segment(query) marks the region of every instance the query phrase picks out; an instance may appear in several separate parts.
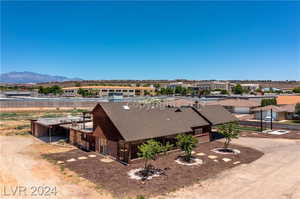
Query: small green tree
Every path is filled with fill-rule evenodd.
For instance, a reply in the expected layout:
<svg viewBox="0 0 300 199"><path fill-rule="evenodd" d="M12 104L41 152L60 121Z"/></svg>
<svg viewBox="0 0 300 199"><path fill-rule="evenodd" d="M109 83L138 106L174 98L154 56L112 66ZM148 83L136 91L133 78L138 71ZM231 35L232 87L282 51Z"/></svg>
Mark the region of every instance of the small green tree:
<svg viewBox="0 0 300 199"><path fill-rule="evenodd" d="M161 143L152 139L150 140L149 140L145 143L139 146L138 147L139 153L138 151L138 156L144 159L145 161L144 166L144 170L148 171L149 170L148 161L152 160L156 160L159 153L164 153L171 149L174 146L168 143L166 145L162 145Z"/></svg>
<svg viewBox="0 0 300 199"><path fill-rule="evenodd" d="M293 92L296 93L300 93L300 87L297 87L293 89Z"/></svg>
<svg viewBox="0 0 300 199"><path fill-rule="evenodd" d="M231 140L235 138L235 139L239 137L239 134L240 132L238 124L234 123L229 123L221 125L218 128L218 132L223 135L225 139L224 148L225 149L227 149L231 141Z"/></svg>
<svg viewBox="0 0 300 199"><path fill-rule="evenodd" d="M176 136L177 141L177 145L181 150L185 152L185 159L188 163L191 159L191 155L193 148L195 148L198 141L198 140L191 135L181 134Z"/></svg>
<svg viewBox="0 0 300 199"><path fill-rule="evenodd" d="M232 90L234 94L243 94L244 91L241 85L239 84L238 83L235 87L234 86Z"/></svg>
<svg viewBox="0 0 300 199"><path fill-rule="evenodd" d="M297 103L295 106L295 114L300 115L300 103Z"/></svg>
<svg viewBox="0 0 300 199"><path fill-rule="evenodd" d="M261 101L261 105L262 107L270 105L277 105L277 102L275 98L271 98L273 99L262 99Z"/></svg>
<svg viewBox="0 0 300 199"><path fill-rule="evenodd" d="M229 93L228 92L227 90L221 90L221 92L220 93L224 95Z"/></svg>
<svg viewBox="0 0 300 199"><path fill-rule="evenodd" d="M75 87L81 87L81 83L79 82L75 82Z"/></svg>

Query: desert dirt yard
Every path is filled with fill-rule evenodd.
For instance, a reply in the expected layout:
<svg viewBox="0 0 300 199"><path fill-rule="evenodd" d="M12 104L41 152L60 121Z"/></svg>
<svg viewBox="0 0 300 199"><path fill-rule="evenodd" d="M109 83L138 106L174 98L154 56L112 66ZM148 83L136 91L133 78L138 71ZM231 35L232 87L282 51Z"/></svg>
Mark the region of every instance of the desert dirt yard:
<svg viewBox="0 0 300 199"><path fill-rule="evenodd" d="M176 199L241 199L293 199L300 198L300 140L269 139L261 138L241 138L233 142L239 144L257 149L265 153L261 158L249 164L243 164L222 173L213 178L203 181L199 183L156 198ZM50 146L42 142L31 136L19 136L0 136L0 198L74 198L101 199L112 198L112 196L101 187L97 187L93 184L86 180L77 176L73 172L60 169L46 160L41 158L40 153L35 151L45 151L53 153L60 152L67 150L61 147ZM46 197L31 196L28 189L26 197L22 195L7 196L3 195L3 189L4 185L8 189L17 185L28 187L33 186L55 186L57 189L57 194ZM6 190L7 194L11 194L11 190Z"/></svg>
<svg viewBox="0 0 300 199"><path fill-rule="evenodd" d="M203 182L169 194L162 198L173 199L239 199L300 199L300 140L273 139L257 138L241 138L233 141L234 144L239 144L257 149L265 153L261 158L247 165L241 165L230 170L223 172L215 178L207 180Z"/></svg>
<svg viewBox="0 0 300 199"><path fill-rule="evenodd" d="M46 160L42 159L40 155L37 151L51 151L55 152L65 150L63 147L50 146L42 142L31 136L0 136L0 198L8 199L9 198L57 198L61 199L72 198L111 198L110 195L98 190L97 189L94 184L90 183L86 180L81 178L75 174L69 171L62 171ZM42 194L42 188L45 192L47 186L52 190L47 194ZM35 191L38 186L42 187L39 192ZM55 194L53 190L55 186L57 193ZM14 193L17 187L21 188ZM18 191L22 189L19 193Z"/></svg>

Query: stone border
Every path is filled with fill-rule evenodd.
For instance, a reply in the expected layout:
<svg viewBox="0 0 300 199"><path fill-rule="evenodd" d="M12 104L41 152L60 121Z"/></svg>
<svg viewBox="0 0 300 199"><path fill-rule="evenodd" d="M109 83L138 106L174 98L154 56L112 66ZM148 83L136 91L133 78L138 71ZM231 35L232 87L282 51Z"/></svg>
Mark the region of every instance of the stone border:
<svg viewBox="0 0 300 199"><path fill-rule="evenodd" d="M210 150L215 153L222 154L232 154L236 155L241 153L240 150L231 148L229 148L227 149L234 151L232 153L228 152L223 152L218 150L223 149L225 148L217 148Z"/></svg>
<svg viewBox="0 0 300 199"><path fill-rule="evenodd" d="M130 178L131 179L140 180L144 179L142 177L137 175L136 173L144 169L145 168L136 168L138 169L133 169L127 172L127 173ZM152 175L147 177L146 179L148 180L154 178L152 177L157 177L161 175L157 174L154 174Z"/></svg>
<svg viewBox="0 0 300 199"><path fill-rule="evenodd" d="M188 163L180 160L180 158L178 158L174 161L179 164L188 166L201 165L204 163L202 159L198 158L191 157L193 158L190 158L196 162L190 163Z"/></svg>

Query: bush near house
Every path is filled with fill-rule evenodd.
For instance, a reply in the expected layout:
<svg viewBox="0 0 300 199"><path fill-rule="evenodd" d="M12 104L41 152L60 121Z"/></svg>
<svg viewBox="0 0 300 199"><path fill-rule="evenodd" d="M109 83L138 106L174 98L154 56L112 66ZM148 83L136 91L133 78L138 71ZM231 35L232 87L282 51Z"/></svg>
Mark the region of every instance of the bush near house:
<svg viewBox="0 0 300 199"><path fill-rule="evenodd" d="M147 177L150 173L151 171L150 165L147 163L151 160L156 160L159 153L164 153L171 149L174 146L168 143L166 145L162 145L161 143L152 139L150 140L149 140L145 143L139 146L138 145L139 153L138 151L138 156L144 159L144 168L143 175Z"/></svg>
<svg viewBox="0 0 300 199"><path fill-rule="evenodd" d="M184 160L188 162L190 162L192 154L191 154L194 147L195 149L197 142L198 144L198 140L191 135L181 134L179 135L177 135L176 138L178 140L176 144L183 152L185 152Z"/></svg>
<svg viewBox="0 0 300 199"><path fill-rule="evenodd" d="M239 137L240 129L238 124L234 123L226 123L228 124L224 124L218 127L218 132L223 135L225 139L224 148L224 149L228 149L228 147L232 139L237 139Z"/></svg>

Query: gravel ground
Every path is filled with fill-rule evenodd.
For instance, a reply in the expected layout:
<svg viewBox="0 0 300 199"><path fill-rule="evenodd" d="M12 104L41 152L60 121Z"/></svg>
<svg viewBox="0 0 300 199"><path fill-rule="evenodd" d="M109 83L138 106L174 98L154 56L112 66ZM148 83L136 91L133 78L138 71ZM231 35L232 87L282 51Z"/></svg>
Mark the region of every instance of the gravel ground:
<svg viewBox="0 0 300 199"><path fill-rule="evenodd" d="M173 199L241 199L239 198L248 199L300 199L300 140L273 139L241 138L233 142L235 143L255 148L264 152L264 156L248 165L241 165L230 170L223 172L214 179L210 179L199 184L179 190L167 196L158 198Z"/></svg>
<svg viewBox="0 0 300 199"><path fill-rule="evenodd" d="M128 172L134 169L143 168L144 164L142 160L136 161L128 166L126 166L114 161L109 163L100 161L102 157L88 158L83 160L79 160L79 157L87 157L91 154L78 149L61 153L52 153L45 156L56 161L63 161L65 167L77 173L81 176L87 179L109 191L119 198L124 198L129 197L136 198L137 195L143 195L147 197L160 195L168 193L185 186L189 186L200 181L204 181L205 179L214 177L218 173L236 166L239 164L247 164L259 158L264 154L260 151L238 145L231 145L231 147L240 150L241 154L234 155L230 154L223 155L212 152L211 149L222 147L223 143L217 141L200 144L194 150L194 156L202 160L204 164L189 166L179 164L175 162L178 156L182 155L181 151L172 152L164 156L159 157L156 161L149 161L154 167L165 170L164 175L149 180L143 181L132 179L128 176ZM197 153L206 153L202 156L198 156ZM228 162L225 161L224 158L228 158Z"/></svg>
<svg viewBox="0 0 300 199"><path fill-rule="evenodd" d="M49 151L55 149L55 146L50 146L41 142L30 136L0 136L0 198L6 199L27 198L25 199L50 198L68 199L75 198L111 198L107 195L103 196L93 189L88 187L91 185L86 184L84 180L77 180L73 182L71 177L67 179L67 177L61 173L57 167L40 157L38 151ZM49 196L45 197L47 186L52 189L56 187L57 194L55 196L54 192L49 192ZM17 186L23 187L27 190L13 194L13 192ZM40 190L41 196L36 196L37 192L34 188L41 186L44 191L44 195Z"/></svg>

